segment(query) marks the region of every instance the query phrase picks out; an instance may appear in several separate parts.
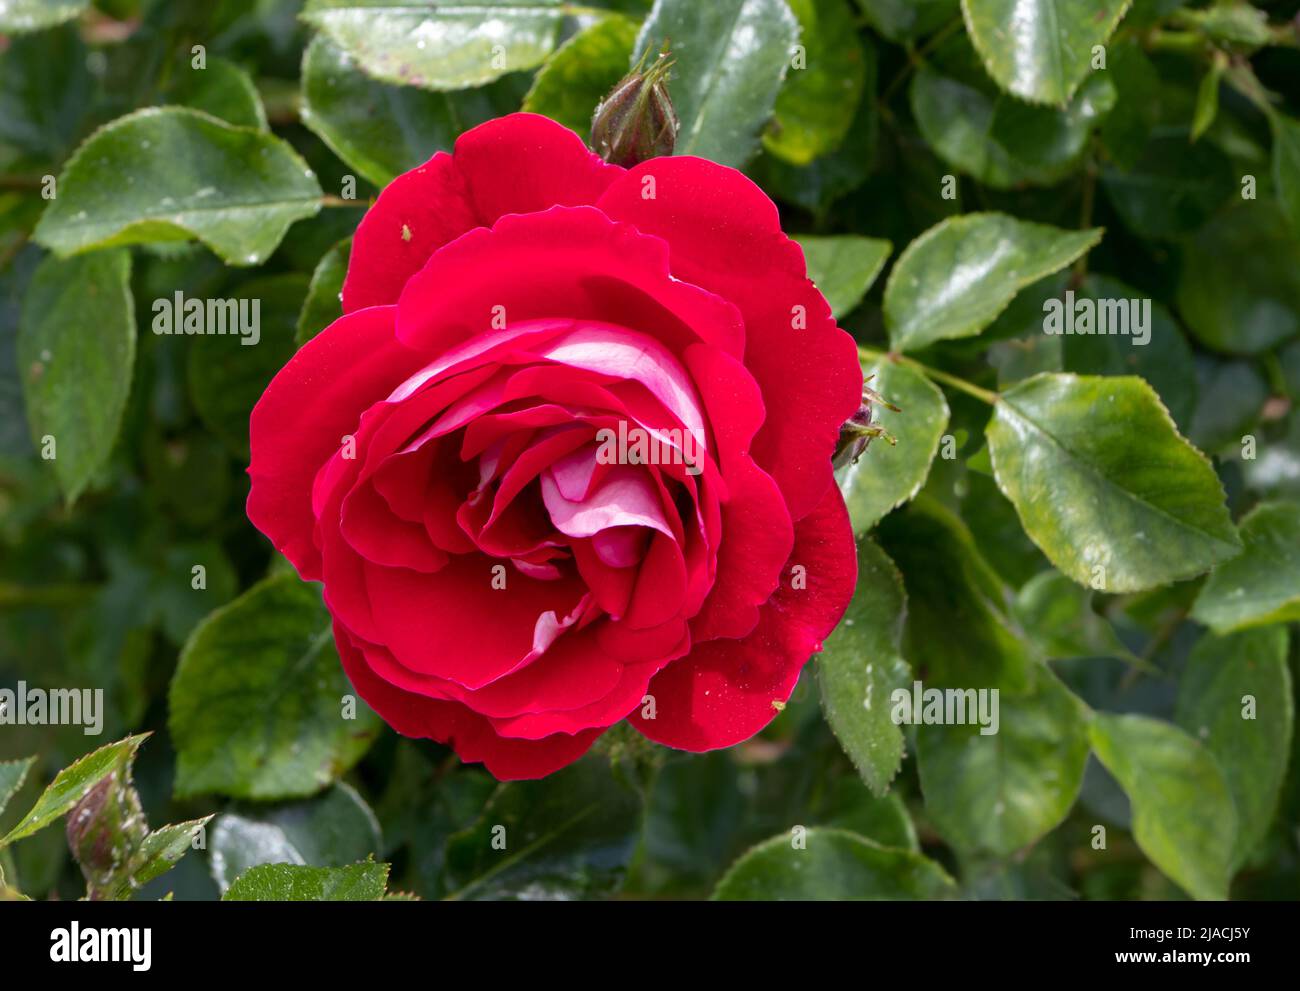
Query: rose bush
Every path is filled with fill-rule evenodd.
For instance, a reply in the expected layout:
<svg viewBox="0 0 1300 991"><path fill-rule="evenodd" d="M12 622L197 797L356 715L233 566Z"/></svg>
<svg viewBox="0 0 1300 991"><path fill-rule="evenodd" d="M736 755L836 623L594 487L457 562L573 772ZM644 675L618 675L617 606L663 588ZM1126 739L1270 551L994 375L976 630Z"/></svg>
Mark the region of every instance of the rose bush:
<svg viewBox="0 0 1300 991"><path fill-rule="evenodd" d="M358 692L400 733L442 741L501 778L540 777L578 758L606 728L626 717L652 740L694 752L728 746L752 736L773 718L850 601L857 573L853 536L830 466L840 424L858 408L863 382L854 344L807 276L801 249L782 233L775 205L742 173L696 157L657 158L626 171L597 159L574 133L542 116L516 114L481 125L384 189L357 229L342 297L344 315L300 350L271 383L252 413L249 516L307 579L322 581L343 666ZM677 440L668 457L601 457L601 430Z"/></svg>

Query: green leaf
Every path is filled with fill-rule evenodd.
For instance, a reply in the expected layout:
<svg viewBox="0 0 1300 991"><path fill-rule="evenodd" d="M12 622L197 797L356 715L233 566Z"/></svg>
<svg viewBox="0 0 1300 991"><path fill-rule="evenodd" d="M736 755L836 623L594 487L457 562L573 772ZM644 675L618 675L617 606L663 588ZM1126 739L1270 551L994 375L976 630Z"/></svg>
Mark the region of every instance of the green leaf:
<svg viewBox="0 0 1300 991"><path fill-rule="evenodd" d="M1277 195L1295 237L1300 238L1300 121L1275 113L1271 118L1273 133L1272 168Z"/></svg>
<svg viewBox="0 0 1300 991"><path fill-rule="evenodd" d="M351 246L351 237L332 246L321 259L313 272L297 323L295 345L301 346L342 315L341 294L347 271Z"/></svg>
<svg viewBox="0 0 1300 991"><path fill-rule="evenodd" d="M450 151L458 134L469 128L519 107L519 83L513 77L488 86L460 92L434 93L410 87L389 85L366 76L353 58L324 35L318 35L306 49L302 65L302 119L348 166L380 188L400 174L420 166L437 151Z"/></svg>
<svg viewBox="0 0 1300 991"><path fill-rule="evenodd" d="M1300 620L1300 502L1272 502L1259 505L1241 520L1239 529L1244 548L1240 555L1217 567L1203 587L1191 613L1192 617L1222 634L1257 626Z"/></svg>
<svg viewBox="0 0 1300 991"><path fill-rule="evenodd" d="M637 862L635 895L698 897L711 891L724 865L730 862L737 849L737 825L753 821L747 813L755 799L740 793L737 780L742 772L728 753L720 750L698 755L679 752L669 754L647 793L643 846L646 854ZM842 780L852 782L863 794L867 790L856 778L845 775Z"/></svg>
<svg viewBox="0 0 1300 991"><path fill-rule="evenodd" d="M642 805L634 790L614 778L608 761L593 755L541 780L503 783L476 823L449 838L446 853L446 870L452 899L492 900L521 898L565 900L606 896L615 893L621 886L640 833Z"/></svg>
<svg viewBox="0 0 1300 991"><path fill-rule="evenodd" d="M387 850L406 849L406 869L392 883L418 892L425 899L441 898L447 893L449 880L444 868L446 844L449 836L475 820L500 784L478 766L439 770L446 756L423 741L398 739L389 758L391 766L382 794L376 796L375 808Z"/></svg>
<svg viewBox="0 0 1300 991"><path fill-rule="evenodd" d="M548 116L574 131L588 141L594 112L601 101L627 73L639 30L638 22L628 17L612 15L595 22L569 39L543 64L523 102L523 110Z"/></svg>
<svg viewBox="0 0 1300 991"><path fill-rule="evenodd" d="M1245 360L1216 360L1204 357L1195 362L1195 381L1198 398L1188 433L1189 439L1203 450L1216 454L1230 447L1240 451L1244 435L1254 428L1269 397L1269 385L1253 362Z"/></svg>
<svg viewBox="0 0 1300 991"><path fill-rule="evenodd" d="M210 56L202 69L190 68L180 70L183 74L173 93L173 101L220 119L234 126L267 130L268 125L261 99L251 78L241 67L225 59Z"/></svg>
<svg viewBox="0 0 1300 991"><path fill-rule="evenodd" d="M0 32L24 32L45 29L78 17L89 7L90 0L0 0Z"/></svg>
<svg viewBox="0 0 1300 991"><path fill-rule="evenodd" d="M161 432L150 431L144 441L142 459L148 483L166 511L188 525L198 527L211 526L227 506L232 484L230 460L221 444L205 433L195 433L177 438L163 437ZM215 563L228 565L219 549L206 545L203 556ZM222 604L224 600L208 604L202 615ZM189 631L188 627L178 639L183 642ZM208 566L209 561L200 559L189 564L202 563ZM229 570L230 578L234 582L233 570Z"/></svg>
<svg viewBox="0 0 1300 991"><path fill-rule="evenodd" d="M1167 128L1160 128L1142 147L1127 168L1108 165L1102 169L1101 184L1109 200L1128 228L1142 238L1173 238L1194 232L1204 224L1232 192L1236 181L1231 163L1219 149L1209 142L1200 142L1189 147L1189 136L1183 132L1168 133Z"/></svg>
<svg viewBox="0 0 1300 991"><path fill-rule="evenodd" d="M87 754L59 772L39 797L33 807L0 842L0 848L31 835L44 828L72 809L102 780L121 769L129 766L140 744L147 738L148 733L128 737Z"/></svg>
<svg viewBox="0 0 1300 991"><path fill-rule="evenodd" d="M1089 136L1105 119L1117 100L1113 83L1104 75L1093 76L1064 109L1033 106L1003 93L991 83L965 39L958 36L915 74L909 92L911 106L921 133L937 154L952 166L997 189L1007 189L1027 184L1052 185L1074 170L1081 161Z"/></svg>
<svg viewBox="0 0 1300 991"><path fill-rule="evenodd" d="M1277 203L1269 200L1244 201L1222 212L1185 245L1176 301L1185 324L1200 342L1214 350L1231 354L1256 355L1300 334L1300 240L1283 219Z"/></svg>
<svg viewBox="0 0 1300 991"><path fill-rule="evenodd" d="M1115 657L1131 660L1135 659L1119 638L1110 622L1093 609L1093 590L1078 584L1059 572L1051 570L1036 575L1019 590L1011 608L1015 617L1048 659L1062 660L1080 657Z"/></svg>
<svg viewBox="0 0 1300 991"><path fill-rule="evenodd" d="M1218 114L1220 81L1227 62L1215 59L1207 70L1198 87L1194 114L1190 134L1192 142L1197 141L1211 126Z"/></svg>
<svg viewBox="0 0 1300 991"><path fill-rule="evenodd" d="M453 90L482 85L510 72L530 69L542 62L555 46L558 29L567 12L560 0L403 0L308 0L301 17L327 34L350 55L368 75L385 82L434 90Z"/></svg>
<svg viewBox="0 0 1300 991"><path fill-rule="evenodd" d="M1191 350L1182 331L1167 308L1157 300L1151 300L1147 343L1139 344L1135 334L1077 334L1061 336L1063 370L1087 375L1139 375L1152 386L1179 425L1188 429L1196 407L1196 372ZM1077 302L1087 297L1099 303L1109 300L1142 302L1146 294L1110 276L1091 274L1074 291Z"/></svg>
<svg viewBox="0 0 1300 991"><path fill-rule="evenodd" d="M321 795L309 800L265 806L238 807L219 816L211 831L211 869L213 878L222 892L247 870L260 864L277 863L323 867L343 867L383 852L380 828L374 814L357 792L345 783L339 782Z"/></svg>
<svg viewBox="0 0 1300 991"><path fill-rule="evenodd" d="M1284 420L1277 441L1267 444L1260 457L1240 463L1245 480L1249 488L1267 498L1300 498L1300 410L1293 408Z"/></svg>
<svg viewBox="0 0 1300 991"><path fill-rule="evenodd" d="M858 539L858 587L843 620L825 643L824 652L817 657L817 673L826 720L872 793L883 796L902 763L904 743L901 727L890 718L889 698L894 689L909 687L911 671L900 652L906 603L901 577L893 563L868 537Z"/></svg>
<svg viewBox="0 0 1300 991"><path fill-rule="evenodd" d="M329 615L316 588L285 574L257 584L233 602L212 614L196 629L184 647L171 685L169 725L177 753L175 793L180 797L215 792L239 798L270 799L308 796L337 779L362 757L380 730L379 719L358 700L355 719L344 718L343 697L353 695L334 648Z"/></svg>
<svg viewBox="0 0 1300 991"><path fill-rule="evenodd" d="M991 340L987 354L987 362L997 369L997 384L999 389L1005 389L1018 382L1043 372L1060 372L1062 367L1061 355L1062 349L1060 338L1036 333L1032 336L1013 340Z"/></svg>
<svg viewBox="0 0 1300 991"><path fill-rule="evenodd" d="M809 276L826 298L834 317L840 318L857 306L879 274L893 247L888 240L851 235L823 236L804 235L795 238L803 250Z"/></svg>
<svg viewBox="0 0 1300 991"><path fill-rule="evenodd" d="M1225 506L1222 486L1208 460L1182 437L1151 387L1136 377L1086 377L1069 374L1043 374L1021 383L1002 395L987 433L997 483L1016 508L1026 532L1060 571L1082 584L1114 593L1136 591L1198 575L1239 552L1240 543Z"/></svg>
<svg viewBox="0 0 1300 991"><path fill-rule="evenodd" d="M207 816L202 818L162 827L149 833L135 852L128 875L124 896L167 872L194 847L194 839L213 817Z"/></svg>
<svg viewBox="0 0 1300 991"><path fill-rule="evenodd" d="M1233 2L1229 0L1222 0L1204 10L1181 10L1179 21L1198 28L1210 38L1229 46L1253 49L1275 42L1269 27L1266 12L1246 2Z"/></svg>
<svg viewBox="0 0 1300 991"><path fill-rule="evenodd" d="M318 867L278 864L264 864L251 868L233 882L222 897L222 901L376 901L384 898L390 865L385 863L364 862L342 867Z"/></svg>
<svg viewBox="0 0 1300 991"><path fill-rule="evenodd" d="M902 900L934 900L956 892L952 881L936 863L914 852L882 846L846 830L827 828L808 828L801 838L807 846L797 850L794 835L778 835L749 850L728 870L711 897L717 901Z"/></svg>
<svg viewBox="0 0 1300 991"><path fill-rule="evenodd" d="M991 465L982 468L974 456L967 460L966 489L961 498L960 511L962 518L968 522L975 542L996 573L1016 588L1022 586L1040 572L1049 567L1049 563L1024 532L1014 507L999 490L991 472ZM984 445L976 456L988 463L988 449Z"/></svg>
<svg viewBox="0 0 1300 991"><path fill-rule="evenodd" d="M1105 75L1111 79L1117 91L1117 104L1101 125L1100 136L1108 155L1123 169L1130 169L1136 165L1160 116L1161 76L1146 54L1138 38L1131 37L1107 47L1107 68Z"/></svg>
<svg viewBox="0 0 1300 991"><path fill-rule="evenodd" d="M1054 272L1038 280L1019 292L986 330L982 333L991 343L1013 341L1019 346L1029 339L1040 339L1051 342L1053 336L1045 333L1045 315L1049 308L1049 300L1062 300L1067 289L1073 282L1071 270L1066 269ZM971 351L983 345L978 342L972 346ZM1060 350L1058 346L1056 353L1058 359Z"/></svg>
<svg viewBox="0 0 1300 991"><path fill-rule="evenodd" d="M997 721L992 721L992 702L978 712L994 732L983 734L973 712L978 698L968 689L959 697L966 710L966 725L929 724L918 726L916 740L918 768L927 813L939 831L959 849L1004 857L1040 839L1064 820L1080 790L1089 751L1087 727L1082 704L1044 667L1031 668L1028 692L998 690Z"/></svg>
<svg viewBox="0 0 1300 991"><path fill-rule="evenodd" d="M962 7L969 34L989 73L1002 88L1030 102L1064 105L1090 71L1094 46L1105 45L1129 6L1129 0L963 0Z"/></svg>
<svg viewBox="0 0 1300 991"><path fill-rule="evenodd" d="M667 42L676 61L668 87L681 123L675 153L695 155L738 168L747 161L757 142L758 132L771 114L798 36L798 23L784 0L718 0L704 5L694 0L657 0L637 39L634 60L646 53L657 54Z"/></svg>
<svg viewBox="0 0 1300 991"><path fill-rule="evenodd" d="M0 814L3 814L9 800L22 786L30 769L35 764L36 756L26 758L0 762Z"/></svg>
<svg viewBox="0 0 1300 991"><path fill-rule="evenodd" d="M62 256L108 246L197 238L231 265L258 265L273 251L292 222L316 214L322 193L310 168L287 143L260 130L235 127L200 112L180 107L145 108L120 118L93 133L69 159L58 181L58 197L49 204L36 229L34 239Z"/></svg>
<svg viewBox="0 0 1300 991"><path fill-rule="evenodd" d="M1068 231L995 213L978 213L944 219L908 245L891 271L884 293L884 312L893 350L914 350L939 340L975 336L997 317L1020 290L1074 261L1099 242L1102 230Z"/></svg>
<svg viewBox="0 0 1300 991"><path fill-rule="evenodd" d="M747 167L751 175L773 198L801 206L823 220L834 202L863 184L871 173L875 164L879 131L877 103L875 98L878 58L868 38L859 38L866 62L866 80L863 94L847 135L837 149L803 166L795 166L767 152L761 152Z"/></svg>
<svg viewBox="0 0 1300 991"><path fill-rule="evenodd" d="M1190 734L1201 741L1222 769L1237 811L1238 827L1233 863L1238 867L1267 834L1286 775L1294 724L1294 703L1287 659L1288 638L1286 628L1280 626L1219 637L1206 634L1192 651L1180 679L1176 720Z"/></svg>
<svg viewBox="0 0 1300 991"><path fill-rule="evenodd" d="M857 4L873 27L889 40L900 43L910 41L931 33L959 14L959 0L857 0Z"/></svg>
<svg viewBox="0 0 1300 991"><path fill-rule="evenodd" d="M1095 755L1122 787L1131 802L1134 838L1141 849L1162 872L1196 898L1206 900L1226 899L1237 824L1232 798L1220 768L1207 750L1175 726L1145 716L1097 714L1089 727Z"/></svg>
<svg viewBox="0 0 1300 991"><path fill-rule="evenodd" d="M88 52L73 24L58 29L10 38L8 48L0 53L0 168L18 173L29 168L43 171L64 158L75 142L90 105L92 96L92 77L86 66Z"/></svg>
<svg viewBox="0 0 1300 991"><path fill-rule="evenodd" d="M1282 389L1288 397L1294 400L1300 400L1300 340L1295 340L1279 350L1277 356L1282 382Z"/></svg>
<svg viewBox="0 0 1300 991"><path fill-rule="evenodd" d="M38 448L46 447L45 437L52 438L53 471L68 502L75 500L108 458L116 439L130 390L136 347L136 331L130 285L130 253L119 249L68 259L47 258L36 270L25 297L18 334L18 358L30 431Z"/></svg>
<svg viewBox="0 0 1300 991"><path fill-rule="evenodd" d="M920 852L916 831L904 801L897 791L882 797L874 796L859 779L849 776L838 776L829 795L828 818L819 821L819 825L845 829L884 846Z"/></svg>
<svg viewBox="0 0 1300 991"><path fill-rule="evenodd" d="M884 518L877 531L877 540L902 572L907 595L908 609L902 653L930 687L994 687L1017 690L1028 687L1026 676L1035 658L1022 632L1013 624L1007 610L1008 591L983 558L962 521L937 502L923 495L902 511Z"/></svg>
<svg viewBox="0 0 1300 991"><path fill-rule="evenodd" d="M873 407L873 420L896 440L892 446L884 436L874 439L856 462L841 469L839 484L846 501L855 533L865 533L890 511L915 496L926 480L949 420L949 409L942 392L923 375L910 367L883 357L864 365L864 379L884 398L899 408L899 413L880 406Z"/></svg>
<svg viewBox="0 0 1300 991"><path fill-rule="evenodd" d="M248 424L251 411L273 377L295 353L298 322L308 290L308 280L299 273L290 273L254 279L240 286L229 298L245 303L247 320L240 319L240 334L229 327L223 336L208 326L208 333L187 340L187 378L193 405L206 426L235 453L246 457L248 450ZM256 312L256 339L248 328L254 320Z"/></svg>
<svg viewBox="0 0 1300 991"><path fill-rule="evenodd" d="M796 165L805 165L840 146L849 130L864 88L868 71L847 0L787 0L799 23L799 44L803 50L803 59L794 63L777 97L772 124L763 136L764 147L774 155Z"/></svg>
<svg viewBox="0 0 1300 991"><path fill-rule="evenodd" d="M149 608L145 615L158 623L166 637L178 647L182 645L198 622L213 610L233 599L238 589L238 576L219 542L180 542L157 550L158 559L148 579L147 599ZM196 588L195 567L202 567L202 588Z"/></svg>

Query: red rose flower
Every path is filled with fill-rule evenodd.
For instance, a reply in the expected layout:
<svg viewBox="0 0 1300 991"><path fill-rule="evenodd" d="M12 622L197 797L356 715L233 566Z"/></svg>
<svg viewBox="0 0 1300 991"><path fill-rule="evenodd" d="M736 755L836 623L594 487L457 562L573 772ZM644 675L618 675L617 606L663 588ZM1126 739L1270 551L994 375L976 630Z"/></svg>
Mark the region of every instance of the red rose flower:
<svg viewBox="0 0 1300 991"><path fill-rule="evenodd" d="M790 695L804 664L846 609L856 578L855 544L830 465L840 426L859 406L863 385L854 342L837 326L770 200L739 172L693 157L654 158L628 170L604 164L570 131L541 116L517 114L485 124L387 187L357 229L343 293L343 316L302 348L271 382L252 414L249 516L308 580L322 580L342 663L357 691L399 733L442 741L503 779L540 777L578 758L606 728L626 717L652 740L694 752L732 745L761 730Z"/></svg>

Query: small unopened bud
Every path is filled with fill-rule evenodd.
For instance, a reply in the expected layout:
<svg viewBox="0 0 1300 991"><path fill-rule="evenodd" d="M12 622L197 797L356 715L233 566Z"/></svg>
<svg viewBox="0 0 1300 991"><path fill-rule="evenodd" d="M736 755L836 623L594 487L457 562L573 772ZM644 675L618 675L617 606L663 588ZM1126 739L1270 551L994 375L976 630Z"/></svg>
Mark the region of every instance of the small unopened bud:
<svg viewBox="0 0 1300 991"><path fill-rule="evenodd" d="M634 69L616 85L596 109L592 123L592 145L606 162L624 167L630 167L648 159L672 154L680 124L668 93L667 82L673 61L664 51L649 68L643 71L644 56Z"/></svg>
<svg viewBox="0 0 1300 991"><path fill-rule="evenodd" d="M131 856L143 840L147 830L137 794L130 781L129 770L117 768L96 784L68 813L66 829L69 848L80 866L87 882L87 895L92 901L110 897Z"/></svg>
<svg viewBox="0 0 1300 991"><path fill-rule="evenodd" d="M837 469L856 462L866 450L871 441L877 436L882 437L892 446L896 444L896 439L874 421L874 406L879 405L897 413L901 410L864 383L861 407L842 425L832 461L833 467Z"/></svg>

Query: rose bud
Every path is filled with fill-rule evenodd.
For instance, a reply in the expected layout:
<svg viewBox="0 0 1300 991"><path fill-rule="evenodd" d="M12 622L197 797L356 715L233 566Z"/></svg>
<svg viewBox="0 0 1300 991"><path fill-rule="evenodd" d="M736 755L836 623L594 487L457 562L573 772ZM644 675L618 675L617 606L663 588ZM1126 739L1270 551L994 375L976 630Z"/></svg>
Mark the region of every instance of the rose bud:
<svg viewBox="0 0 1300 991"><path fill-rule="evenodd" d="M874 405L881 405L895 412L902 412L874 390L864 385L861 405L841 427L839 438L832 461L833 467L837 469L856 462L866 450L872 439L881 435L892 447L897 441L874 421L873 409Z"/></svg>
<svg viewBox="0 0 1300 991"><path fill-rule="evenodd" d="M624 167L631 167L650 158L672 155L680 124L667 90L667 80L673 61L662 52L652 66L643 72L644 58L611 92L598 106L593 117L591 136L592 145L606 162Z"/></svg>
<svg viewBox="0 0 1300 991"><path fill-rule="evenodd" d="M67 819L66 831L69 848L81 868L87 883L88 898L98 900L106 896L122 878L132 854L145 837L147 830L138 795L131 783L128 772L119 768L102 779L71 810Z"/></svg>

